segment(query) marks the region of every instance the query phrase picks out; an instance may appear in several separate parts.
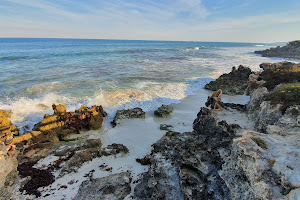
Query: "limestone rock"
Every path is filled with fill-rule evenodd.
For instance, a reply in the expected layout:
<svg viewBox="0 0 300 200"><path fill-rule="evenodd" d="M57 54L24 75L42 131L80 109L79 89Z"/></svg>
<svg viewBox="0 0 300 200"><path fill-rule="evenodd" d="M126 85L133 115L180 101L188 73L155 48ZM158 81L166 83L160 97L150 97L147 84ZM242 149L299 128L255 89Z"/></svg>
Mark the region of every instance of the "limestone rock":
<svg viewBox="0 0 300 200"><path fill-rule="evenodd" d="M181 134L174 132L169 132L158 141L152 145L153 149L150 156L150 163L149 171L145 173L135 188L135 194L134 198L139 199L229 199L229 190L222 179L219 176L217 172L221 167L222 163L218 150L221 149L225 151L230 146L233 135L229 133L225 125L219 125L217 121L211 116L211 112L207 108L202 108L194 122L193 129L195 131Z"/></svg>
<svg viewBox="0 0 300 200"><path fill-rule="evenodd" d="M247 87L248 78L251 73L252 73L250 68L240 65L237 70L234 66L231 72L230 73L221 75L219 78L205 85L205 88L211 90L216 91L220 89L222 90L224 94L235 95L240 95L244 94L245 90Z"/></svg>
<svg viewBox="0 0 300 200"><path fill-rule="evenodd" d="M19 135L17 127L13 125L10 119L9 119L11 115L11 112L9 111L0 110L0 142L2 142L6 145L10 145L12 143L13 139L13 137Z"/></svg>
<svg viewBox="0 0 300 200"><path fill-rule="evenodd" d="M3 187L7 177L11 172L16 171L18 165L17 156L19 152L14 148L12 148L8 149L6 145L3 144L5 143L0 142L0 188L2 188Z"/></svg>
<svg viewBox="0 0 300 200"><path fill-rule="evenodd" d="M118 110L116 114L116 115L111 123L114 128L117 124L119 124L122 120L126 119L137 118L145 118L145 112L140 108L132 108L134 109L122 110Z"/></svg>
<svg viewBox="0 0 300 200"><path fill-rule="evenodd" d="M73 149L73 153L65 163L62 168L60 172L59 176L62 176L68 173L74 172L78 171L76 170L81 167L85 162L93 160L95 158L99 157L112 155L116 155L120 153L127 154L129 151L126 146L125 146L121 144L117 144L113 143L115 144L109 145L105 148L101 149L101 146L95 146L94 148L90 148L82 151L74 152L74 150Z"/></svg>
<svg viewBox="0 0 300 200"><path fill-rule="evenodd" d="M52 107L54 111L54 114L57 115L62 115L66 113L66 106L61 104L57 105L53 104Z"/></svg>
<svg viewBox="0 0 300 200"><path fill-rule="evenodd" d="M223 164L222 169L219 173L230 189L231 199L283 199L285 194L292 192L299 187L299 171L297 167L300 161L298 154L300 150L299 145L299 138L295 135L285 137L283 136L259 133L251 131L248 131L244 133L243 137L234 140L230 154L224 156L225 163ZM266 144L267 148L261 148L257 142L260 140ZM254 138L259 138L259 140L254 140Z"/></svg>
<svg viewBox="0 0 300 200"><path fill-rule="evenodd" d="M84 181L80 186L79 191L74 200L83 200L87 199L92 200L99 200L97 199L110 200L114 199L117 200L122 200L129 194L131 190L130 183L130 174L127 172L121 172L123 173L115 174L102 178L93 179L86 181Z"/></svg>
<svg viewBox="0 0 300 200"><path fill-rule="evenodd" d="M165 118L165 117L169 116L170 113L173 112L173 107L172 107L169 105L162 105L162 106L158 108L158 109L154 111L154 113L156 116Z"/></svg>
<svg viewBox="0 0 300 200"><path fill-rule="evenodd" d="M80 130L85 129L98 129L102 127L103 117L107 116L107 113L103 110L102 106L97 106L87 107L83 105L79 109L74 112L66 112L65 105L57 105L53 104L54 115L45 115L43 120L40 123L36 124L33 130L43 132L43 135L49 135L56 134L59 139L63 140L69 135L73 133L79 133Z"/></svg>
<svg viewBox="0 0 300 200"><path fill-rule="evenodd" d="M277 48L272 48L260 51L256 51L253 53L260 54L264 57L273 57L290 58L300 58L300 41L298 40L294 41L292 41L287 44L287 45L281 47L279 46L275 47Z"/></svg>
<svg viewBox="0 0 300 200"><path fill-rule="evenodd" d="M230 103L223 103L221 99L222 92L223 91L219 89L219 90L214 92L212 95L213 96L208 97L207 102L205 104L208 108L214 111L220 111L225 108L225 109L232 108L230 109L235 109L241 111L245 111L246 109L246 105Z"/></svg>

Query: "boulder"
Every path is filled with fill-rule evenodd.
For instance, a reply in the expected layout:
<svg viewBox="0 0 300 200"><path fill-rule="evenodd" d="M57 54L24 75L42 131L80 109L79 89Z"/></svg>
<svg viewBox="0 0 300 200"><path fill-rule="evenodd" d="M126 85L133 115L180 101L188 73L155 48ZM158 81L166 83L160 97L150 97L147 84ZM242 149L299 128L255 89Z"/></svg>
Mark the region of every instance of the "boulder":
<svg viewBox="0 0 300 200"><path fill-rule="evenodd" d="M154 115L159 116L157 117L162 117L164 118L170 115L170 113L174 112L173 111L173 107L172 107L169 105L162 105L162 106L158 108L158 109L154 111Z"/></svg>
<svg viewBox="0 0 300 200"><path fill-rule="evenodd" d="M220 89L222 90L224 94L233 95L240 95L244 94L245 90L247 87L248 78L249 76L252 72L250 68L240 65L237 70L234 66L231 72L230 73L221 75L219 78L205 85L205 88L211 90L216 91Z"/></svg>
<svg viewBox="0 0 300 200"><path fill-rule="evenodd" d="M130 194L131 189L130 184L131 180L130 175L128 172L121 172L123 173L115 174L102 178L92 179L85 181L80 185L78 193L75 197L74 200L83 200L87 199L92 200L96 200L100 199L107 200L122 200L129 194Z"/></svg>
<svg viewBox="0 0 300 200"><path fill-rule="evenodd" d="M207 102L204 104L211 110L216 111L220 111L225 108L225 109L232 108L230 109L235 109L241 111L245 111L246 109L246 105L230 103L223 103L221 99L222 92L223 91L219 89L219 90L214 92L212 95L213 96L209 96Z"/></svg>
<svg viewBox="0 0 300 200"><path fill-rule="evenodd" d="M61 104L57 105L53 104L52 107L54 111L54 114L57 115L62 115L66 113L66 106Z"/></svg>
<svg viewBox="0 0 300 200"><path fill-rule="evenodd" d="M174 127L172 125L162 124L160 124L160 130L165 130L169 131Z"/></svg>
<svg viewBox="0 0 300 200"><path fill-rule="evenodd" d="M117 124L119 124L122 120L126 119L137 118L145 118L145 113L141 108L137 108L136 106L136 108L125 110L118 110L116 114L116 115L111 123L114 128Z"/></svg>
<svg viewBox="0 0 300 200"><path fill-rule="evenodd" d="M2 142L6 145L10 145L12 143L13 139L13 137L19 135L17 127L13 125L10 119L9 119L11 116L11 112L9 111L0 110L0 142Z"/></svg>

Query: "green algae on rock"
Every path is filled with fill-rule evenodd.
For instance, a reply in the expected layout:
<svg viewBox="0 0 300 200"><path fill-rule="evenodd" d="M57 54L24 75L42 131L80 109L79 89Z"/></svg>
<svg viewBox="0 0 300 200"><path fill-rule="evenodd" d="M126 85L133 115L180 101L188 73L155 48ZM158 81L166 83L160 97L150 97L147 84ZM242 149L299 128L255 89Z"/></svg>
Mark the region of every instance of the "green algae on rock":
<svg viewBox="0 0 300 200"><path fill-rule="evenodd" d="M243 95L247 87L248 80L249 76L252 72L250 68L240 65L237 70L236 67L233 67L231 72L230 73L221 75L219 78L205 85L205 89L216 91L220 89L222 90L224 94L233 95Z"/></svg>
<svg viewBox="0 0 300 200"><path fill-rule="evenodd" d="M173 107L169 105L162 105L162 106L158 108L158 109L154 111L154 114L159 117L163 117L164 118L170 115L171 112L173 112Z"/></svg>

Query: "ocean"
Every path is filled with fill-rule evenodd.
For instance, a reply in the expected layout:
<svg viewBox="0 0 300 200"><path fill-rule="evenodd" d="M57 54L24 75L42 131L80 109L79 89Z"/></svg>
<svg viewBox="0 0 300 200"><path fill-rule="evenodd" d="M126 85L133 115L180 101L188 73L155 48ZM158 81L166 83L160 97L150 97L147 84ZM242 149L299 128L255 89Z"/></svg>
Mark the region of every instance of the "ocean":
<svg viewBox="0 0 300 200"><path fill-rule="evenodd" d="M254 70L259 70L259 64L263 62L277 62L282 59L260 57L252 52L267 48L271 45L260 43L199 42L169 41L117 40L69 39L41 39L1 38L0 43L0 109L12 110L12 121L20 128L21 132L32 129L33 125L41 120L45 113L52 113L52 104L67 104L67 111L73 111L82 104L89 105L103 105L109 114L109 118L112 119L117 109L141 107L146 111L154 110L163 104L179 103L185 97L202 88L207 83L225 72L230 72L233 66L245 65Z"/></svg>

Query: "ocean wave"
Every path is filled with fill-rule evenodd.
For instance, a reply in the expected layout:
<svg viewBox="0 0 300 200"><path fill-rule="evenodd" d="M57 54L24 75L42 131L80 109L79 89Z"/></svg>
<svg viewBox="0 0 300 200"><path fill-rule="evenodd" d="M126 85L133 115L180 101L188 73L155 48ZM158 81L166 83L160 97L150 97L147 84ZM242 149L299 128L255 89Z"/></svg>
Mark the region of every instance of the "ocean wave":
<svg viewBox="0 0 300 200"><path fill-rule="evenodd" d="M0 103L0 109L5 110L10 110L12 113L11 121L20 128L25 127L29 130L31 130L35 124L43 119L44 114L52 114L52 103L59 104L59 103L67 105L67 111L73 111L78 108L83 104L88 106L97 105L102 105L109 114L109 119L112 120L115 114L118 109L128 109L136 107L140 107L146 111L152 111L164 104L168 105L174 103L179 103L184 98L189 95L192 95L194 91L204 87L204 85L212 79L202 79L190 80L184 83L179 83L160 85L155 85L156 83L151 82L141 83L134 88L122 89L111 91L98 90L92 97L83 97L83 99L74 98L67 95L63 96L52 93L48 93L42 97L33 99L22 97L5 105Z"/></svg>
<svg viewBox="0 0 300 200"><path fill-rule="evenodd" d="M207 47L201 46L203 47L196 47L186 48L185 51L193 51L194 50L195 51L206 48Z"/></svg>
<svg viewBox="0 0 300 200"><path fill-rule="evenodd" d="M26 56L9 56L5 57L0 57L0 61L1 60L5 61L4 60L12 61L25 59L29 58Z"/></svg>
<svg viewBox="0 0 300 200"><path fill-rule="evenodd" d="M254 45L260 47L264 46L266 45Z"/></svg>
<svg viewBox="0 0 300 200"><path fill-rule="evenodd" d="M141 60L137 60L137 62L143 63L147 63L151 61L148 59L143 59Z"/></svg>
<svg viewBox="0 0 300 200"><path fill-rule="evenodd" d="M38 85L35 85L26 89L25 93L31 95L40 94L38 93L53 92L58 91L63 88L67 87L67 84L63 84L59 82L54 82L50 83L46 83Z"/></svg>
<svg viewBox="0 0 300 200"><path fill-rule="evenodd" d="M12 112L11 119L14 124L18 127L22 129L22 127L28 127L32 128L34 124L42 120L45 113L46 114L51 114L53 113L52 109L52 105L53 103L57 104L61 103L66 104L70 103L75 102L74 98L70 98L65 96L61 96L51 93L49 93L40 98L30 99L31 98L22 97L16 100L11 100L9 104L4 104L0 103L0 110L8 110Z"/></svg>

